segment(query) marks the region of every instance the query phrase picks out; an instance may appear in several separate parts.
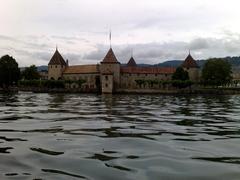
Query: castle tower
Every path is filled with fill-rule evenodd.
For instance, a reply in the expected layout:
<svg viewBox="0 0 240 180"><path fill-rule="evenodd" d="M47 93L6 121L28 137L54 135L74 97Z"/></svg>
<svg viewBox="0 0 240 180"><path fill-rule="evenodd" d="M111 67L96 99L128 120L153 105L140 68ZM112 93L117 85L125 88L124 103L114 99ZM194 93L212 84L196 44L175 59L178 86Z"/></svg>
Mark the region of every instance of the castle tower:
<svg viewBox="0 0 240 180"><path fill-rule="evenodd" d="M197 63L193 58L190 53L189 51L189 54L181 66L182 66L184 70L188 72L189 76L189 78L191 81L198 82L200 80L199 75L199 67Z"/></svg>
<svg viewBox="0 0 240 180"><path fill-rule="evenodd" d="M112 49L111 47L101 63L100 68L101 77L101 81L102 93L113 93L120 85L120 64L117 59Z"/></svg>
<svg viewBox="0 0 240 180"><path fill-rule="evenodd" d="M62 74L65 69L67 65L67 64L59 52L57 48L56 49L56 50L50 61L48 65L48 79L51 80L58 80L62 79Z"/></svg>
<svg viewBox="0 0 240 180"><path fill-rule="evenodd" d="M136 67L137 65L133 57L131 55L131 57L127 64L128 67Z"/></svg>

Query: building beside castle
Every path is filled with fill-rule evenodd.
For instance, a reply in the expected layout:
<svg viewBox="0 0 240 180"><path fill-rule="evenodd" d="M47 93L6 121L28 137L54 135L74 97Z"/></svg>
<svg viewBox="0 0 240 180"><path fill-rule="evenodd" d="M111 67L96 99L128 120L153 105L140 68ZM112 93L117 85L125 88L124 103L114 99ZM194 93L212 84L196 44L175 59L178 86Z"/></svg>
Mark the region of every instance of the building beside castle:
<svg viewBox="0 0 240 180"><path fill-rule="evenodd" d="M71 81L84 80L85 82L82 88L89 90L93 90L100 91L103 93L112 93L122 91L120 90L133 89L152 88L154 87L141 87L137 84L137 80L149 80L164 81L171 80L172 75L176 69L169 67L142 67L138 66L136 62L132 56L126 65L122 65L117 59L111 47L103 59L99 64L83 65L78 65L70 66L68 60L65 61L57 49L56 50L48 65L48 79L51 80L73 80ZM189 52L189 54L181 66L189 73L190 80L195 81L199 81L199 68L196 62ZM72 83L69 88L79 88L77 82L76 84Z"/></svg>

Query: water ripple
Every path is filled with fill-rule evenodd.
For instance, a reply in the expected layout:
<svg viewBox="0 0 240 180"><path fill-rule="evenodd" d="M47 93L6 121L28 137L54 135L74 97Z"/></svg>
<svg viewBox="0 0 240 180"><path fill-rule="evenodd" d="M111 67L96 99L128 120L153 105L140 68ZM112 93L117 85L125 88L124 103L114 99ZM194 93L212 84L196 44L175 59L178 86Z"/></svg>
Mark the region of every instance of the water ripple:
<svg viewBox="0 0 240 180"><path fill-rule="evenodd" d="M108 180L137 179L240 179L240 160L239 156L240 148L240 96L172 96L150 95L101 95L79 94L46 94L21 93L17 94L0 94L0 160L0 179L92 179Z"/></svg>

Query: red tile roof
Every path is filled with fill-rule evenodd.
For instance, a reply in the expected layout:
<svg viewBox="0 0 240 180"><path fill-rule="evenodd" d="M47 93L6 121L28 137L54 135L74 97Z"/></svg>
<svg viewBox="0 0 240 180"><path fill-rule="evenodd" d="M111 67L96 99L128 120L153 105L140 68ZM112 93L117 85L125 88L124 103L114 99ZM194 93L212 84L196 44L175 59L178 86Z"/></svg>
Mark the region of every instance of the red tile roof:
<svg viewBox="0 0 240 180"><path fill-rule="evenodd" d="M92 74L99 73L99 70L98 65L78 65L74 66L68 66L63 73L64 74Z"/></svg>
<svg viewBox="0 0 240 180"><path fill-rule="evenodd" d="M196 61L195 61L191 55L190 53L185 60L182 65L182 67L187 68L197 68L200 66L198 66Z"/></svg>
<svg viewBox="0 0 240 180"><path fill-rule="evenodd" d="M136 67L137 65L133 57L132 56L127 64L128 67Z"/></svg>
<svg viewBox="0 0 240 180"><path fill-rule="evenodd" d="M65 65L66 66L67 65L65 61L61 55L58 51L57 48L56 50L50 61L48 65Z"/></svg>
<svg viewBox="0 0 240 180"><path fill-rule="evenodd" d="M175 68L167 67L121 67L121 73L125 73L138 74L172 74L174 73L176 69Z"/></svg>
<svg viewBox="0 0 240 180"><path fill-rule="evenodd" d="M119 63L112 49L111 47L101 63L109 63L114 64L115 63Z"/></svg>

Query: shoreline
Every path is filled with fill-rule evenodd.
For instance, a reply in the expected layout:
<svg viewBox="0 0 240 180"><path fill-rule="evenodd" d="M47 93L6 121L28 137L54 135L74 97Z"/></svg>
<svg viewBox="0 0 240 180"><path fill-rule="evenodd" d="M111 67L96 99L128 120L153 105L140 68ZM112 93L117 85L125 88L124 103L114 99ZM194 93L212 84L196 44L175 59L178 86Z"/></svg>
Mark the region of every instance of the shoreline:
<svg viewBox="0 0 240 180"><path fill-rule="evenodd" d="M169 90L157 89L120 89L113 93L114 94L142 94L153 94L158 95L156 94L163 95L235 95L240 94L240 88L195 88L193 89L174 89ZM57 88L53 89L43 88L21 88L23 87L18 88L14 87L15 88L4 89L6 90L0 89L0 93L17 93L22 92L43 93L58 93L65 94L63 93L72 94L76 93L83 94L102 94L101 92L96 89L89 90L77 89L63 89Z"/></svg>

